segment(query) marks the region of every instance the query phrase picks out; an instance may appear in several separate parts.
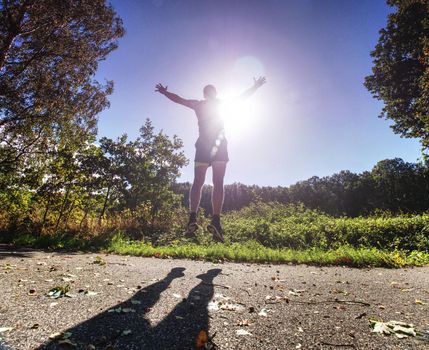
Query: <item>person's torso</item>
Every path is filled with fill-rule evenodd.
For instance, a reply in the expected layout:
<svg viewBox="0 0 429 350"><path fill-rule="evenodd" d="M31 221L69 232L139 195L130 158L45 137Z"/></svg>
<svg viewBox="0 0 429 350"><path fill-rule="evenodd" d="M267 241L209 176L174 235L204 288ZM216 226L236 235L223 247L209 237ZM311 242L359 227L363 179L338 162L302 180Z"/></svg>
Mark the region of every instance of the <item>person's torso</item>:
<svg viewBox="0 0 429 350"><path fill-rule="evenodd" d="M221 138L224 138L224 123L219 110L220 105L220 101L216 99L217 100L203 100L199 102L197 107L195 110L198 120L199 134L199 138L204 140L211 141Z"/></svg>

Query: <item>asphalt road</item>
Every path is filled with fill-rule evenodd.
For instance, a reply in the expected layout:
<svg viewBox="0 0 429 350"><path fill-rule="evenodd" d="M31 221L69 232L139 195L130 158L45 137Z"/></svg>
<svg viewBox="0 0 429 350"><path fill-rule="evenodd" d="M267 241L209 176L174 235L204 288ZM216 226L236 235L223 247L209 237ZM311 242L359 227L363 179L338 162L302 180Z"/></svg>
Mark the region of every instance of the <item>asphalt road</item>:
<svg viewBox="0 0 429 350"><path fill-rule="evenodd" d="M414 337L401 338L371 332L369 319L403 321L422 331L429 329L429 267L402 269L355 269L343 267L318 267L302 265L271 265L228 263L215 263L196 261L134 257L115 255L100 255L101 260L96 259L97 254L30 251L14 252L2 249L0 253L0 327L13 327L8 331L1 332L0 349L193 349L199 333L204 330L210 339L199 338L207 349L429 349L429 343ZM69 295L55 299L47 296L52 287L70 285Z"/></svg>

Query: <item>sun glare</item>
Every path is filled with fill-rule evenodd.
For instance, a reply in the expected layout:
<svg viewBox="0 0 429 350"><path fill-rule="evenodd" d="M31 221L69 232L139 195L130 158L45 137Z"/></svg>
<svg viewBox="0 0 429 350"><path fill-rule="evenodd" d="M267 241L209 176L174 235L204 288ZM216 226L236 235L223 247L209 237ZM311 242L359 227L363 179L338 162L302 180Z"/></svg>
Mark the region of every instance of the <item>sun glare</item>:
<svg viewBox="0 0 429 350"><path fill-rule="evenodd" d="M224 121L226 134L228 136L237 139L249 133L257 128L258 120L259 117L258 112L257 104L250 99L244 100L237 98L238 94L234 95L233 94L224 98L220 106L220 114Z"/></svg>
<svg viewBox="0 0 429 350"><path fill-rule="evenodd" d="M250 55L238 57L225 73L224 77L220 79L220 90L219 97L222 102L219 109L220 114L224 121L226 136L236 140L245 137L251 137L251 134L256 134L259 126L260 114L263 110L260 106L259 92L245 99L239 98L243 93L252 87L254 77L258 78L265 75L265 71L264 66L259 59Z"/></svg>

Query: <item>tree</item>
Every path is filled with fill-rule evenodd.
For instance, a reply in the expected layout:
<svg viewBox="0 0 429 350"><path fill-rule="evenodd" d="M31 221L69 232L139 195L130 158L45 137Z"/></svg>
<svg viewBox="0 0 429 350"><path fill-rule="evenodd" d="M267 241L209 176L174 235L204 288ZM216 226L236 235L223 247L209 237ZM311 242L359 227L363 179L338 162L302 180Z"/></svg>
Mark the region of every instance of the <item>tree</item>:
<svg viewBox="0 0 429 350"><path fill-rule="evenodd" d="M0 5L0 170L10 172L16 169L15 165L28 155L38 153L45 153L48 148L52 149L65 140L69 143L80 143L96 134L96 115L108 105L107 97L112 91L112 81L103 85L93 79L99 61L105 59L108 54L117 47L116 40L124 34L121 20L110 5L106 5L105 0L3 0Z"/></svg>
<svg viewBox="0 0 429 350"><path fill-rule="evenodd" d="M365 85L374 97L384 102L384 107L380 116L393 121L392 129L403 137L420 138L424 150L429 150L429 2L425 0L387 0L388 5L395 7L397 12L389 14L386 28L380 30L379 41L371 55L374 59L373 64L372 75L365 77Z"/></svg>
<svg viewBox="0 0 429 350"><path fill-rule="evenodd" d="M147 119L145 124L140 128L140 136L134 141L128 141L127 135L123 135L115 141L104 136L100 141L100 145L105 161L99 163L101 167L97 172L103 184L104 202L100 216L100 222L106 211L117 212L129 212L133 220L138 219L148 231L155 232L155 221L161 217L172 216L172 210L168 207L177 203L178 199L171 188L174 182L180 174L180 168L187 164L182 148L182 141L175 136L171 139L162 132L155 133L151 122Z"/></svg>

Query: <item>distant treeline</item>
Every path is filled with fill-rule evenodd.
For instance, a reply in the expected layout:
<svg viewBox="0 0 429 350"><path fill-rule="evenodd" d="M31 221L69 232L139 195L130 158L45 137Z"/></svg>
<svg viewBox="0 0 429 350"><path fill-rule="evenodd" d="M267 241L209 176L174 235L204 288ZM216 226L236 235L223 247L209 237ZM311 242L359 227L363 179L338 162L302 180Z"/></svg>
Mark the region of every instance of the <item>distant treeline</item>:
<svg viewBox="0 0 429 350"><path fill-rule="evenodd" d="M320 178L316 176L288 187L252 186L237 183L225 186L225 192L224 211L238 210L255 201L289 203L302 203L308 208L317 209L334 216L339 216L343 215L353 217L372 214L381 211L388 211L392 213L420 213L429 210L429 168L427 163L408 163L399 158L383 160L377 163L372 170L358 174L348 171L342 171L333 175ZM207 212L211 212L211 186L204 186L201 203L201 207ZM174 185L174 191L183 195L183 204L188 206L190 183L182 183Z"/></svg>

